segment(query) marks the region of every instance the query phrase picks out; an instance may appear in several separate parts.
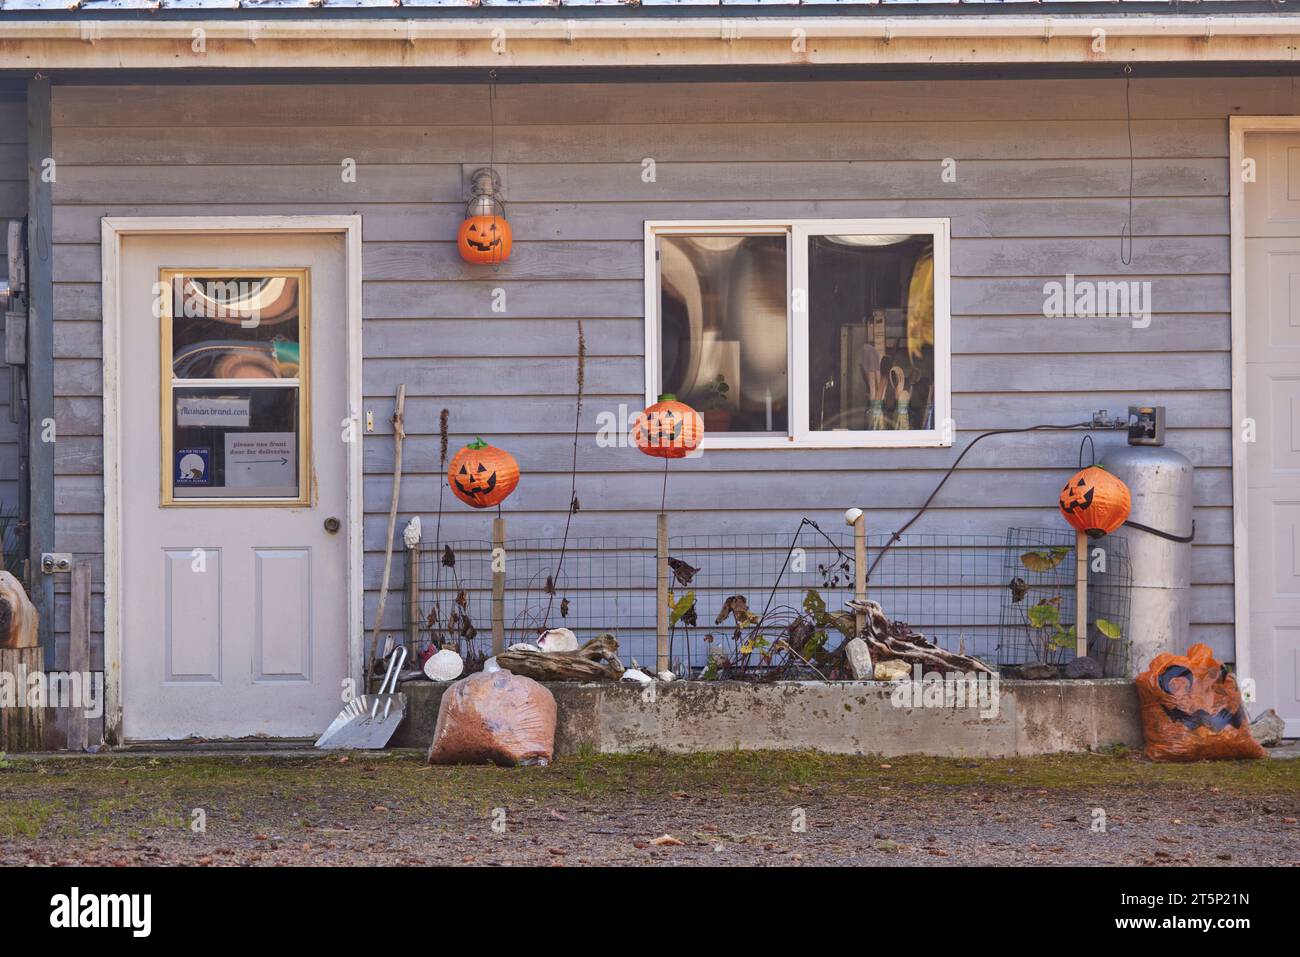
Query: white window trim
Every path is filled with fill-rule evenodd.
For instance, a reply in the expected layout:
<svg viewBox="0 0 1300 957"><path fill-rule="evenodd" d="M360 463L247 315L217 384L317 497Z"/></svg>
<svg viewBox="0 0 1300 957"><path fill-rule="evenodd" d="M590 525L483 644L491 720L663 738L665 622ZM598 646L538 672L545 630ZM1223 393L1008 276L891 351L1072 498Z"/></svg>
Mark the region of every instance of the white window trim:
<svg viewBox="0 0 1300 957"><path fill-rule="evenodd" d="M855 448L951 447L955 431L951 421L950 220L944 218L893 218L889 219L821 219L646 221L645 226L645 349L646 363L645 404L657 401L662 374L661 357L660 282L656 255L658 236L713 234L787 236L787 291L808 287L807 237L822 234L873 234L930 233L934 238L935 276L935 428L930 430L818 432L808 428L808 315L793 313L792 295L787 299L788 435L735 436L705 436L700 449Z"/></svg>

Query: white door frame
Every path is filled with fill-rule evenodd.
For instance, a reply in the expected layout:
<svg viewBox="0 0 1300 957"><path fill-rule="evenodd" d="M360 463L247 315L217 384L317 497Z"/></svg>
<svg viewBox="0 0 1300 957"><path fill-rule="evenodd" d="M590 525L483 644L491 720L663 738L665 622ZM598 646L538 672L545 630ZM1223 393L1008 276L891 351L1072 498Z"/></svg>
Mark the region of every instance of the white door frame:
<svg viewBox="0 0 1300 957"><path fill-rule="evenodd" d="M1252 653L1250 631L1249 573L1246 452L1240 427L1246 416L1246 287L1245 184L1243 180L1244 140L1248 132L1300 132L1300 116L1231 116L1229 120L1229 154L1230 226L1232 453L1234 587L1234 639L1237 673L1247 678L1252 677Z"/></svg>
<svg viewBox="0 0 1300 957"><path fill-rule="evenodd" d="M362 521L362 457L360 415L362 396L362 298L361 215L305 215L301 216L122 217L104 217L101 224L103 350L104 589L105 737L111 743L120 743L122 723L122 641L125 604L121 589L122 504L120 450L121 295L120 272L122 238L129 235L296 234L341 234L345 238L347 407L355 440L347 445L347 505L348 549L347 574L350 675L359 688L362 679L363 583Z"/></svg>

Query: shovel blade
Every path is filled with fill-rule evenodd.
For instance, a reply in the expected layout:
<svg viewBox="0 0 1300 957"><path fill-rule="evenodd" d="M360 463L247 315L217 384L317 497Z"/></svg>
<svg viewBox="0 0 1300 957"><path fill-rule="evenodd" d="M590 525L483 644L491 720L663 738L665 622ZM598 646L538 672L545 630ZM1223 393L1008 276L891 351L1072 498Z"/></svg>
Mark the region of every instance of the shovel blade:
<svg viewBox="0 0 1300 957"><path fill-rule="evenodd" d="M346 708L331 724L315 743L315 748L329 750L377 750L385 747L400 723L405 713L406 699L403 693L378 695L366 695L356 700L356 708ZM370 716L377 703L378 707L374 719Z"/></svg>

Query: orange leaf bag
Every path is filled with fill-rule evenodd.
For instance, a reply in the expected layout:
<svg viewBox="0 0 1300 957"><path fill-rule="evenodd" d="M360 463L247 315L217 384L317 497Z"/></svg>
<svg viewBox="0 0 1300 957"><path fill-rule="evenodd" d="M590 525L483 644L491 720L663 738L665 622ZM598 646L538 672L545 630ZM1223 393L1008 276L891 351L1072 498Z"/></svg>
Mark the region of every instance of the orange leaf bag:
<svg viewBox="0 0 1300 957"><path fill-rule="evenodd" d="M1226 760L1264 758L1267 754L1251 735L1248 718L1237 683L1226 667L1214 660L1210 647L1196 643L1184 657L1162 652L1136 680L1141 709L1147 757L1153 761Z"/></svg>
<svg viewBox="0 0 1300 957"><path fill-rule="evenodd" d="M494 763L501 766L549 763L553 754L557 715L555 699L548 689L532 679L501 670L492 673L480 672L455 682L445 692L441 700L434 736L428 757L431 764L475 764Z"/></svg>

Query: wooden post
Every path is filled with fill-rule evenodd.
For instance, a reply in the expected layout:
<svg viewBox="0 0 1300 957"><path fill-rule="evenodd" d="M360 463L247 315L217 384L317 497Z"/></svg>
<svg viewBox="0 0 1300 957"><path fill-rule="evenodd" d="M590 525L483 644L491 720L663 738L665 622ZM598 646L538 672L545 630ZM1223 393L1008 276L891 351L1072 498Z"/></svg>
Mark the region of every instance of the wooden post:
<svg viewBox="0 0 1300 957"><path fill-rule="evenodd" d="M73 565L71 576L71 596L68 670L73 675L88 675L90 668L91 591L91 565L87 562L79 562ZM68 714L67 729L67 748L75 752L84 751L89 743L84 697L88 689L83 689L83 702L73 702Z"/></svg>
<svg viewBox="0 0 1300 957"><path fill-rule="evenodd" d="M1076 530L1076 657L1083 657L1087 655L1088 620L1087 595L1088 573L1088 538L1085 532Z"/></svg>
<svg viewBox="0 0 1300 957"><path fill-rule="evenodd" d="M493 519L492 532L492 640L493 654L498 656L504 649L505 630L504 625L505 576L505 547L506 535L504 518L500 516Z"/></svg>
<svg viewBox="0 0 1300 957"><path fill-rule="evenodd" d="M867 598L867 565L866 534L867 520L865 510L854 523L855 583L855 599L860 602L864 602ZM865 612L856 612L855 617L855 635L861 635L865 629L866 619Z"/></svg>
<svg viewBox="0 0 1300 957"><path fill-rule="evenodd" d="M419 568L420 545L407 547L406 570L407 575L406 588L406 611L405 615L407 632L406 638L410 659L418 664L419 642L421 619Z"/></svg>
<svg viewBox="0 0 1300 957"><path fill-rule="evenodd" d="M0 671L13 676L14 707L0 707L0 752L12 753L43 750L46 746L45 737L45 707L27 707L27 676L44 671L44 651L39 647L9 650L0 649Z"/></svg>
<svg viewBox="0 0 1300 957"><path fill-rule="evenodd" d="M669 591L668 514L661 512L657 517L656 574L656 628L657 646L656 671L666 671L672 666L669 660Z"/></svg>

